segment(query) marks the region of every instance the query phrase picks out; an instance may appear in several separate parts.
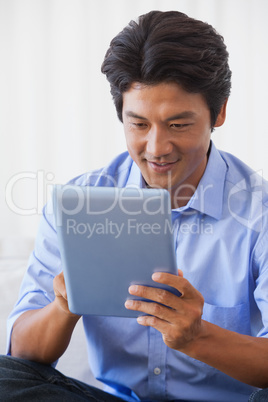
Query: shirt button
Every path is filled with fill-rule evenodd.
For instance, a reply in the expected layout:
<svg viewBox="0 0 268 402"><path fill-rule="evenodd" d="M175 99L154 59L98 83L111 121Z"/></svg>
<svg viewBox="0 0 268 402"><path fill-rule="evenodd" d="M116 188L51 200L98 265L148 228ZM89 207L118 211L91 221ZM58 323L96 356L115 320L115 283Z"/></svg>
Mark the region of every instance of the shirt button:
<svg viewBox="0 0 268 402"><path fill-rule="evenodd" d="M159 367L155 367L157 368L154 368L154 373L155 375L159 375L161 373L161 369Z"/></svg>

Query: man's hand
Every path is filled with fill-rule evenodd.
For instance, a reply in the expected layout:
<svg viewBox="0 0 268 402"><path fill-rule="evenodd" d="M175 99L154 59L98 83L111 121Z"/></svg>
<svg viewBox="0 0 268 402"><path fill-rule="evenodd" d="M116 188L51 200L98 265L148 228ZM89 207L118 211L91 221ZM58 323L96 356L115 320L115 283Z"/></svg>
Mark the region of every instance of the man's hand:
<svg viewBox="0 0 268 402"><path fill-rule="evenodd" d="M55 295L55 302L59 308L63 312L71 316L78 316L70 312L68 305L67 295L64 276L62 271L61 273L56 276L53 281L53 288Z"/></svg>
<svg viewBox="0 0 268 402"><path fill-rule="evenodd" d="M55 300L42 308L25 311L15 322L13 328L11 343L11 353L13 356L40 362L46 364L50 364L57 360L65 351L70 341L72 333L76 324L80 317L70 312L68 307L65 283L63 273L61 273L54 278L53 285L55 296Z"/></svg>
<svg viewBox="0 0 268 402"><path fill-rule="evenodd" d="M178 290L182 295L179 297L165 290L151 287L139 286L130 286L129 293L133 295L148 299L153 302L133 300L127 300L125 304L126 308L142 312L149 315L138 317L137 322L142 325L153 327L162 333L163 339L167 346L174 349L183 351L190 343L199 337L202 331L202 315L204 300L203 296L182 276L182 272L179 270L179 276L166 273L154 273L152 277L155 282L168 285Z"/></svg>
<svg viewBox="0 0 268 402"><path fill-rule="evenodd" d="M161 289L142 286L132 286L128 289L130 294L150 300L150 302L135 300L127 300L125 305L128 309L142 312L150 315L140 316L137 320L141 325L153 327L162 333L163 340L168 347L178 350L217 369L238 380L259 388L268 388L268 339L249 336L230 331L203 320L202 315L204 300L203 296L179 273L179 277L165 273L153 273L153 281L171 286L181 293L180 297Z"/></svg>

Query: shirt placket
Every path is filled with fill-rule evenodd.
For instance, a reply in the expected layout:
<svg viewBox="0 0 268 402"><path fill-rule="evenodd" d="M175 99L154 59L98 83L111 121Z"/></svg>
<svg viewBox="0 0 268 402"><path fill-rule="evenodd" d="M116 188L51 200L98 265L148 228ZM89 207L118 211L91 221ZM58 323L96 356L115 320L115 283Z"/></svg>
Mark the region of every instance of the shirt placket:
<svg viewBox="0 0 268 402"><path fill-rule="evenodd" d="M166 398L167 388L167 347L163 341L162 334L158 331L151 327L149 327L149 347L148 370L149 396L151 400L162 400ZM177 248L177 242L179 227L180 212L174 211L172 214L173 233L174 239L175 252Z"/></svg>
<svg viewBox="0 0 268 402"><path fill-rule="evenodd" d="M148 370L148 374L149 396L151 400L164 400L166 396L166 361L167 347L164 343L162 338L162 334L158 331L151 327L149 329L149 349Z"/></svg>

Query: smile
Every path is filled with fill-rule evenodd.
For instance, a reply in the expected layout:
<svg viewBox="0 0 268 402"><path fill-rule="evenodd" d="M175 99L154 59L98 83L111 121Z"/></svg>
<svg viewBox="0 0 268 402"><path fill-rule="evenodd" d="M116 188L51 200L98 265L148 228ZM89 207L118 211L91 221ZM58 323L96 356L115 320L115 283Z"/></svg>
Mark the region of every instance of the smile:
<svg viewBox="0 0 268 402"><path fill-rule="evenodd" d="M177 161L171 162L164 162L160 163L158 162L148 161L148 163L151 169L157 173L165 173L172 169L174 165L175 165Z"/></svg>

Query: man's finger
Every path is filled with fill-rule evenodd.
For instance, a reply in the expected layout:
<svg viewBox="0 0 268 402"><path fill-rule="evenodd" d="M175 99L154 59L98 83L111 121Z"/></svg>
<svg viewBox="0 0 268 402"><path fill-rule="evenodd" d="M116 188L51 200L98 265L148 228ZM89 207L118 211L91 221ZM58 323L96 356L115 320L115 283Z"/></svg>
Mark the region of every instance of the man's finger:
<svg viewBox="0 0 268 402"><path fill-rule="evenodd" d="M198 292L189 282L189 281L181 276L177 276L172 274L161 272L157 272L152 275L152 278L155 282L168 285L175 288L176 289L181 293L181 297L188 298L193 298L196 294Z"/></svg>

